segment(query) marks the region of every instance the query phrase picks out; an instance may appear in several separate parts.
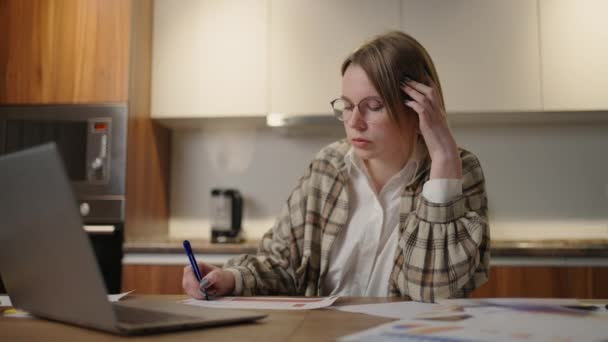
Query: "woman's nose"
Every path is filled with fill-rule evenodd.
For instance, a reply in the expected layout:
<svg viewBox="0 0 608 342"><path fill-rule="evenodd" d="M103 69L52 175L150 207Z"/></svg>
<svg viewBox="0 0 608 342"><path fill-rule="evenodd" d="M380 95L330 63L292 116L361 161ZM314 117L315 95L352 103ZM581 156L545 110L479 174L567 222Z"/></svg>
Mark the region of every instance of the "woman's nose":
<svg viewBox="0 0 608 342"><path fill-rule="evenodd" d="M362 114L359 110L358 106L354 106L352 114L347 122L348 126L354 129L360 130L365 129L366 125L366 123L363 119L363 115Z"/></svg>

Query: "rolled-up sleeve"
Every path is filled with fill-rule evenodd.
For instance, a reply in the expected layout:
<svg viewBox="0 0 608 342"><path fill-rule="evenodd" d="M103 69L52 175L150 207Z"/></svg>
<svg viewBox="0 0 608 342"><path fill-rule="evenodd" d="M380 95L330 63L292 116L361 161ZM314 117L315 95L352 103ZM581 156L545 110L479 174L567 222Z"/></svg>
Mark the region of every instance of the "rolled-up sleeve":
<svg viewBox="0 0 608 342"><path fill-rule="evenodd" d="M490 240L487 212L487 200L484 176L478 159L469 152L461 151L463 169L462 194L445 203L436 203L428 201L424 196L419 196L415 208L415 215L409 215L400 241L396 261L401 270L397 279L397 286L415 301L434 302L439 299L455 297L465 297L489 278Z"/></svg>
<svg viewBox="0 0 608 342"><path fill-rule="evenodd" d="M462 195L462 179L429 179L424 185L422 194L425 199L430 202L437 203L446 203Z"/></svg>

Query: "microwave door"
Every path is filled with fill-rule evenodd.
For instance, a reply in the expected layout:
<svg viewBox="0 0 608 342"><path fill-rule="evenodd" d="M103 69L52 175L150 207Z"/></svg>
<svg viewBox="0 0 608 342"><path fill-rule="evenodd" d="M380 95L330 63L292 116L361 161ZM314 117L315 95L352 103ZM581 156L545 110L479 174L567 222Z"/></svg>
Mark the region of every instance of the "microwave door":
<svg viewBox="0 0 608 342"><path fill-rule="evenodd" d="M87 122L75 121L62 121L58 120L54 121L30 120L6 120L5 152L10 153L49 142L55 142L62 158L69 178L72 182L82 182L87 180L87 143L87 131L88 127Z"/></svg>
<svg viewBox="0 0 608 342"><path fill-rule="evenodd" d="M72 184L85 223L92 224L120 223L124 221L128 116L127 104L68 104L26 105L0 105L0 155L17 151L49 142L55 143L60 154L67 174Z"/></svg>

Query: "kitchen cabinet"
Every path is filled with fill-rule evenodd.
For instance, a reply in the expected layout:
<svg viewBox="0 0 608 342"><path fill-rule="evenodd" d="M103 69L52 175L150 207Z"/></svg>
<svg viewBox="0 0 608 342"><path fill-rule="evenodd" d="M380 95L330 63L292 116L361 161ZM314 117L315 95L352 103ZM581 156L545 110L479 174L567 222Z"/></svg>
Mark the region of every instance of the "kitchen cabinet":
<svg viewBox="0 0 608 342"><path fill-rule="evenodd" d="M177 3L171 0L156 0L155 4L152 79L152 116L156 118L203 117L264 115L268 112L267 57L267 39L268 12L266 0L241 1L237 0L185 0Z"/></svg>
<svg viewBox="0 0 608 342"><path fill-rule="evenodd" d="M608 28L603 23L602 14L608 12L608 3L600 0L517 0L511 1L459 0L450 1L388 0L375 1L359 0L312 1L292 0L256 0L243 3L236 0L186 0L176 5L168 0L158 0L155 4L152 113L154 118L197 118L241 116L261 117L271 112L285 116L312 115L330 116L329 101L341 94L340 65L345 57L365 40L388 30L399 29L411 34L425 46L434 60L442 82L448 113L482 113L511 114L513 121L522 121L521 113L546 111L601 110L608 108L608 98L602 92L608 85ZM545 116L540 121L553 120Z"/></svg>
<svg viewBox="0 0 608 342"><path fill-rule="evenodd" d="M416 38L428 51L435 63L441 82L448 112L483 112L538 111L542 109L541 99L537 5L535 1L522 0L508 1L462 0L447 1L437 0L424 1L412 0L403 0L401 11L401 29Z"/></svg>
<svg viewBox="0 0 608 342"><path fill-rule="evenodd" d="M360 0L339 0L333 1L313 0L309 1L291 0L271 0L270 37L270 109L271 113L294 114L329 114L331 110L329 103L332 99L341 96L341 79L340 68L345 57L366 39L386 31L399 28L399 1L391 0L374 1Z"/></svg>
<svg viewBox="0 0 608 342"><path fill-rule="evenodd" d="M0 103L25 104L126 102L128 97L129 41L129 29L131 14L131 2L121 0L93 1L58 1L44 0L36 1L0 0L0 31L2 35L0 42Z"/></svg>
<svg viewBox="0 0 608 342"><path fill-rule="evenodd" d="M170 133L168 129L151 120L150 92L151 80L153 12L153 0L132 0L133 9L134 13L130 27L131 33L129 83L129 119L127 169L126 216L126 229L125 238L127 242L135 240L143 236L147 238L168 236L169 197Z"/></svg>
<svg viewBox="0 0 608 342"><path fill-rule="evenodd" d="M168 230L169 130L150 120L150 77L152 30L152 0L92 0L88 1L70 0L57 1L49 0L28 1L14 0L0 0L0 100L0 104L101 103L128 103L128 140L126 207L126 240L132 240L136 235L155 236L167 236Z"/></svg>
<svg viewBox="0 0 608 342"><path fill-rule="evenodd" d="M544 105L545 110L608 110L608 97L605 92L608 87L608 26L606 22L606 13L608 13L608 2L601 0L539 0L541 56Z"/></svg>
<svg viewBox="0 0 608 342"><path fill-rule="evenodd" d="M492 266L489 281L473 292L472 297L478 298L491 297L531 297L541 298L545 297L558 298L590 298L603 299L608 298L608 288L606 284L608 280L608 267L571 266L567 267L541 266Z"/></svg>
<svg viewBox="0 0 608 342"><path fill-rule="evenodd" d="M365 39L390 29L397 29L399 25L399 0L372 2L364 0L315 1L225 1L213 0L180 2L179 6L168 0L158 0L155 9L152 112L154 118L193 118L243 116L263 116L270 112L294 114L330 113L329 101L340 95L340 64L349 52Z"/></svg>
<svg viewBox="0 0 608 342"><path fill-rule="evenodd" d="M182 284L182 280L184 265L123 265L122 284L122 292L127 291L135 290L135 294L183 294Z"/></svg>

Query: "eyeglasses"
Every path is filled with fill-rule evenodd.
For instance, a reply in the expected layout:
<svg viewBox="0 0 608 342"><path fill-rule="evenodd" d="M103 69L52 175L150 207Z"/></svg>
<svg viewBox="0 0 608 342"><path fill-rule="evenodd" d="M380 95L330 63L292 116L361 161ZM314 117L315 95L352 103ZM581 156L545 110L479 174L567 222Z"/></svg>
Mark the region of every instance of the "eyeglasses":
<svg viewBox="0 0 608 342"><path fill-rule="evenodd" d="M383 116L385 107L383 103L379 98L373 97L369 97L362 100L356 105L345 99L341 98L334 99L330 103L336 118L341 121L346 121L350 120L353 114L354 106L358 107L359 114L364 122L371 123L379 121Z"/></svg>

